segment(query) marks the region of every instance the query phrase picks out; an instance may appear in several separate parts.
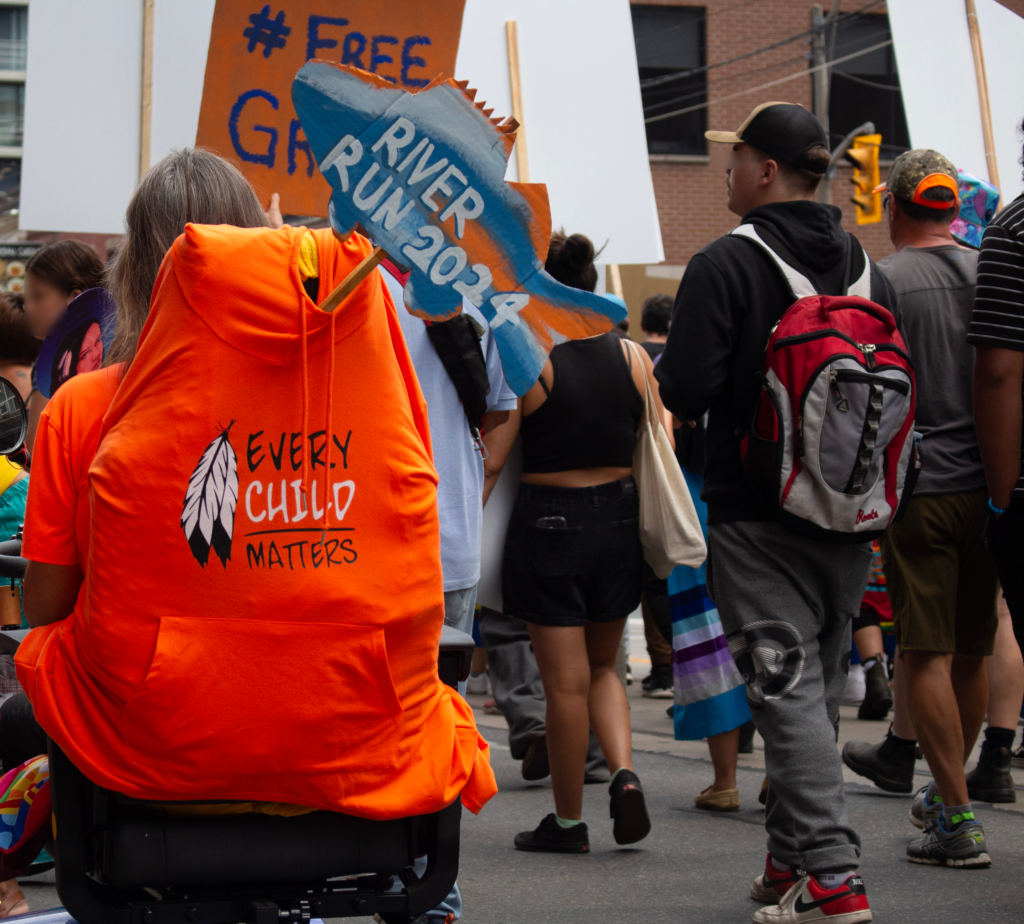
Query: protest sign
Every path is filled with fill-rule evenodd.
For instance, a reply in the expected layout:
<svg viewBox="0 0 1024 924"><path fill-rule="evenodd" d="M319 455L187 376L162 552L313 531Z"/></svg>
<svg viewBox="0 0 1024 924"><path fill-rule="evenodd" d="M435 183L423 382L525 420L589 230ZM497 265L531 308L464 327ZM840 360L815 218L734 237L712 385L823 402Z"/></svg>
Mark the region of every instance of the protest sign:
<svg viewBox="0 0 1024 924"><path fill-rule="evenodd" d="M318 0L216 0L196 143L237 162L266 204L272 192L280 193L282 210L289 214L324 215L330 190L317 171L310 150L291 105L290 88L297 71L311 58L335 61L372 72L394 87L414 90L426 87L435 76L453 76L465 0L436 0L428 4L412 0L350 0L343 4L326 4Z"/></svg>
<svg viewBox="0 0 1024 924"><path fill-rule="evenodd" d="M506 183L504 178L517 124L514 119L494 118L464 81L440 80L413 94L376 75L344 66L310 61L297 74L291 95L318 166L332 187L328 212L333 229L345 238L358 223L393 260L412 271L403 295L410 312L429 320L442 320L460 313L463 297L479 308L493 328L508 385L520 396L533 385L554 344L600 333L625 316L625 309L602 297L560 284L543 270L552 229L546 189L542 184Z"/></svg>

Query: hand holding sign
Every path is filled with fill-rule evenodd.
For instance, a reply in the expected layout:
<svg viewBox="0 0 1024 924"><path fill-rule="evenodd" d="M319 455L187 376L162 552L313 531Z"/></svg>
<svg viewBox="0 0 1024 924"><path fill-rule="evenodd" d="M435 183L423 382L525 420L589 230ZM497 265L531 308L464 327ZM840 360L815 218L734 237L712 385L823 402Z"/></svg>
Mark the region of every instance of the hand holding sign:
<svg viewBox="0 0 1024 924"><path fill-rule="evenodd" d="M344 238L359 223L392 260L411 269L404 296L410 311L426 319L441 320L459 314L464 297L478 307L492 325L509 386L520 396L534 384L551 348L557 343L601 333L625 316L625 310L604 298L560 284L542 269L550 239L550 214L544 185L507 183L503 179L514 140L515 120L493 120L466 84L438 78L418 93L410 93L373 74L349 67L312 60L299 71L292 88L293 103L320 170L333 188L328 211L333 230Z"/></svg>

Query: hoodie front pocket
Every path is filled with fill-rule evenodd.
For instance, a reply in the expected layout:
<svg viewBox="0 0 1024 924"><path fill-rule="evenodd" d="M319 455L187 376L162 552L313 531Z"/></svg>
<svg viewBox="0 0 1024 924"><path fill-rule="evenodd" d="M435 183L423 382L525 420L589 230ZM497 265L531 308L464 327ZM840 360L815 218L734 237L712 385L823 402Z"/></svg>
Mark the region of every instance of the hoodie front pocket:
<svg viewBox="0 0 1024 924"><path fill-rule="evenodd" d="M400 734L401 708L388 667L384 630L375 626L335 624L298 624L258 620L164 617L160 621L156 650L144 683L123 710L122 731L125 743L142 763L173 763L181 774L245 775L274 773L300 775L387 769L394 766Z"/></svg>

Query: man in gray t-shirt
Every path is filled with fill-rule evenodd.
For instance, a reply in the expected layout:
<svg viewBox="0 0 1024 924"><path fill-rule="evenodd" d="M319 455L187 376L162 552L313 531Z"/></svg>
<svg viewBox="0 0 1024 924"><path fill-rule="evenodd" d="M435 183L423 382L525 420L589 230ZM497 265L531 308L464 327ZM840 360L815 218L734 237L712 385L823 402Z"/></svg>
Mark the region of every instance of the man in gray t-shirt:
<svg viewBox="0 0 1024 924"><path fill-rule="evenodd" d="M977 253L952 242L934 247L905 247L878 263L896 290L902 315L903 331L911 350L917 379L915 430L921 433L923 465L914 495L955 493L979 490L986 484L975 430L972 403L975 348L966 341L975 294Z"/></svg>
<svg viewBox="0 0 1024 924"><path fill-rule="evenodd" d="M949 228L959 209L956 167L936 151L918 150L903 154L893 163L886 185L885 208L897 253L879 262L897 292L902 318L902 328L914 363L917 387L915 429L921 432L923 465L918 485L901 521L893 524L879 542L900 653L897 663L899 690L893 727L881 746L849 741L842 754L848 766L885 788L897 790L884 782L906 778L908 792L913 780L915 731L934 778L915 798L910 818L925 834L907 845L910 861L949 866L990 866L983 829L974 815L971 800L992 801L991 786L1004 787L1009 776L1009 749L984 750L980 768L965 779L964 764L979 733L989 697L984 657L992 653L998 621L996 606L998 589L995 567L983 538L987 514L987 492L973 420L972 389L974 350L966 341L973 303L977 265L976 253L957 246Z"/></svg>

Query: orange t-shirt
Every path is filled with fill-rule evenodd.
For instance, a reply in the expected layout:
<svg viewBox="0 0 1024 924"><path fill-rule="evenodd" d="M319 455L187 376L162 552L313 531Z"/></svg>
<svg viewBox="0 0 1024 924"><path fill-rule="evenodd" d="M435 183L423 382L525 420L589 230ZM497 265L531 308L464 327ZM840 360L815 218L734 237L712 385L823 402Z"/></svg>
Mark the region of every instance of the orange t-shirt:
<svg viewBox="0 0 1024 924"><path fill-rule="evenodd" d="M29 484L22 555L29 560L52 564L84 567L89 545L89 514L86 473L98 446L103 418L117 389L123 369L120 365L74 376L59 389L40 416L32 453L32 477Z"/></svg>
<svg viewBox="0 0 1024 924"><path fill-rule="evenodd" d="M487 752L468 705L437 678L437 645L444 617L436 491L424 403L392 303L376 273L360 284L331 319L308 300L297 268L303 229L250 229L189 225L164 258L137 355L106 412L89 472L85 584L72 617L31 633L17 654L19 674L40 723L91 780L146 800L232 799L291 803L382 819L434 812L459 796L475 812L497 791ZM329 231L316 231L321 301L369 252L370 244L357 235L339 244ZM34 523L32 493L26 531L46 529Z"/></svg>

